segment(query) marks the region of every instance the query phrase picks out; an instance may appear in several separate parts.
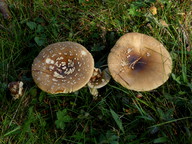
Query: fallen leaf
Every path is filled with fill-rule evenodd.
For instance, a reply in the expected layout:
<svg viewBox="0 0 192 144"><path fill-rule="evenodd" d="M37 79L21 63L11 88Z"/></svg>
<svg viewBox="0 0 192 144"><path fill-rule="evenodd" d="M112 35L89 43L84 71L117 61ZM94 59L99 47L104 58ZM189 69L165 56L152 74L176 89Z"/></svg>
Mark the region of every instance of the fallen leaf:
<svg viewBox="0 0 192 144"><path fill-rule="evenodd" d="M144 96L140 93L139 93L135 96L138 98L142 98Z"/></svg>
<svg viewBox="0 0 192 144"><path fill-rule="evenodd" d="M151 6L153 7L150 7L150 12L154 15L158 14L157 13L157 8L155 6Z"/></svg>
<svg viewBox="0 0 192 144"><path fill-rule="evenodd" d="M160 19L159 21L162 26L167 27L169 26L164 20Z"/></svg>

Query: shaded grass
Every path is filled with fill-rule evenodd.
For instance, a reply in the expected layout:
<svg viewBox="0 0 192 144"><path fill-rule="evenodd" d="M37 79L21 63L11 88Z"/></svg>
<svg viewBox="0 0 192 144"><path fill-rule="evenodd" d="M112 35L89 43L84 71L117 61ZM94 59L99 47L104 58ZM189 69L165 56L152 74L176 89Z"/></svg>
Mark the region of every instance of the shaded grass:
<svg viewBox="0 0 192 144"><path fill-rule="evenodd" d="M192 114L192 86L191 81L192 77L191 73L192 57L191 49L190 1L168 1L160 0L159 2L149 1L137 1L117 0L95 1L91 0L87 1L82 0L76 1L71 0L67 1L54 0L52 1L46 1L38 0L34 2L27 2L22 0L16 1L8 0L9 7L13 18L9 21L4 19L0 14L1 25L0 30L0 71L1 75L0 80L1 85L0 88L0 142L3 143L129 143L133 144L140 143L191 143L192 139L192 126L191 122ZM86 47L93 55L95 59L97 68L107 64L107 56L110 50L121 35L131 31L144 33L154 37L163 43L171 54L173 61L173 72L167 83L154 91L139 93L127 90L112 80L109 85L99 90L100 95L95 101L86 87L75 93L51 95L43 92L37 88L31 77L31 64L41 49L50 44L59 41L75 41L80 43ZM7 86L8 82L22 80L25 85L25 91L23 97L14 101L10 95ZM58 112L66 109L68 113L63 116L68 116L72 119L68 122L60 121L66 125L58 128L55 122L58 120ZM153 5L157 7L157 15L152 15L148 9ZM115 121L110 111L111 109L118 115L120 120ZM162 18L169 26L167 27L163 26L160 21ZM122 132L119 127L121 123L125 132ZM142 94L142 99L137 96Z"/></svg>

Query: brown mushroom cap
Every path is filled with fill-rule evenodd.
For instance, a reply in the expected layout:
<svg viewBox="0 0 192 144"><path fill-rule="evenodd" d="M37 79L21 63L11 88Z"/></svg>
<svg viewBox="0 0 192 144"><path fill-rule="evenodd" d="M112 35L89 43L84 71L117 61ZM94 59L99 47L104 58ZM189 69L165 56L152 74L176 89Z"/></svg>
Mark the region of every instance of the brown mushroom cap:
<svg viewBox="0 0 192 144"><path fill-rule="evenodd" d="M93 72L94 66L94 61L92 56L86 48L79 44L74 42L68 42L70 41L66 42L60 42L52 44L43 49L35 59L32 65L32 75L35 82L38 86L42 90L52 94L59 93L66 93L73 92L78 90L87 84L91 77Z"/></svg>
<svg viewBox="0 0 192 144"><path fill-rule="evenodd" d="M92 76L87 85L89 86L87 87L94 88L98 89L103 87L110 81L111 75L110 77L109 72L108 68L107 68L102 71L100 69L96 68L94 68L94 71Z"/></svg>
<svg viewBox="0 0 192 144"><path fill-rule="evenodd" d="M87 87L94 88L98 89L103 87L110 81L111 75L110 77L109 72L108 68L107 68L102 71L98 68L94 68L94 71L92 76L87 85L89 86Z"/></svg>
<svg viewBox="0 0 192 144"><path fill-rule="evenodd" d="M10 82L8 85L8 87L12 96L14 100L18 99L22 96L23 96L24 91L23 87L24 83L21 81L13 81L15 82Z"/></svg>
<svg viewBox="0 0 192 144"><path fill-rule="evenodd" d="M144 34L136 33L127 33L120 38L112 49L108 57L108 64L109 70L113 78L123 86L129 89L137 91L149 91L154 89L158 87L167 81L172 70L172 60L169 53L163 45L153 37L148 36Z"/></svg>

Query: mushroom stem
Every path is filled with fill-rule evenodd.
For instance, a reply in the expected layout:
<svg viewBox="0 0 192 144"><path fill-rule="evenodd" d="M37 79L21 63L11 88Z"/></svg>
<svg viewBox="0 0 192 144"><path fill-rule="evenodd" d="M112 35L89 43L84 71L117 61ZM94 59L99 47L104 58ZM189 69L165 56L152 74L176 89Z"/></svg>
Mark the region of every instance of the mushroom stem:
<svg viewBox="0 0 192 144"><path fill-rule="evenodd" d="M99 94L98 89L96 88L92 88L88 87L90 92L93 97L94 100L96 100Z"/></svg>

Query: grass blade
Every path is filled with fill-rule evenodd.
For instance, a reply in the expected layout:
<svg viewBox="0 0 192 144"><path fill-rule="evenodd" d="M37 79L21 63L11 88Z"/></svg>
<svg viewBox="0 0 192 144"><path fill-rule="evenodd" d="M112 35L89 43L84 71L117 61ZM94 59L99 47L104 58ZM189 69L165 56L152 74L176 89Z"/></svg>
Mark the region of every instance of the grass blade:
<svg viewBox="0 0 192 144"><path fill-rule="evenodd" d="M5 134L4 133L4 137L8 136L12 134L14 134L19 130L21 129L21 126L19 126L14 129L10 131Z"/></svg>
<svg viewBox="0 0 192 144"><path fill-rule="evenodd" d="M115 113L111 108L110 111L111 113L113 118L121 131L124 133L124 129L122 123L122 122L117 113Z"/></svg>
<svg viewBox="0 0 192 144"><path fill-rule="evenodd" d="M152 142L155 143L163 143L167 142L168 138L167 140L167 137L160 137L156 139Z"/></svg>

